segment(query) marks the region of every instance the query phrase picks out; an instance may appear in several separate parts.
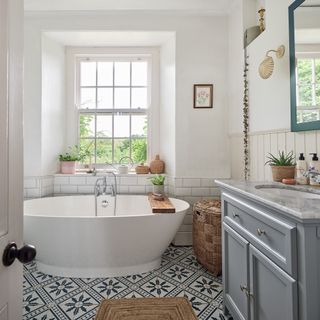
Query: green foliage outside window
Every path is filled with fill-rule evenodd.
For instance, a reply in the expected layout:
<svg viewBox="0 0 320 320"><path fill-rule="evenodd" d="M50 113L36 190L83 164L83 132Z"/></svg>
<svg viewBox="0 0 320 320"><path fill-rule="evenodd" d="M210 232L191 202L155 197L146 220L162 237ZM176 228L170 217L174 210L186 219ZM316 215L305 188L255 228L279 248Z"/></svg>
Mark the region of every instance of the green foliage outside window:
<svg viewBox="0 0 320 320"><path fill-rule="evenodd" d="M320 63L320 59L314 59L297 59L297 84L298 82L297 93L298 100L297 103L298 107L297 113L298 123L320 120ZM313 72L315 72L315 77L313 77ZM314 109L318 105L319 109Z"/></svg>
<svg viewBox="0 0 320 320"><path fill-rule="evenodd" d="M96 162L100 164L109 163L119 163L120 159L126 156L130 156L130 139L114 139L114 162L112 158L112 137L108 138L103 132L96 132ZM92 132L91 125L94 120L94 115L87 115L83 116L80 116L80 151L85 155L82 160L82 164L88 164L94 162L95 147L94 132ZM131 136L131 157L134 163L146 162L147 158L147 122L145 122L144 129L144 134L140 136L136 135Z"/></svg>

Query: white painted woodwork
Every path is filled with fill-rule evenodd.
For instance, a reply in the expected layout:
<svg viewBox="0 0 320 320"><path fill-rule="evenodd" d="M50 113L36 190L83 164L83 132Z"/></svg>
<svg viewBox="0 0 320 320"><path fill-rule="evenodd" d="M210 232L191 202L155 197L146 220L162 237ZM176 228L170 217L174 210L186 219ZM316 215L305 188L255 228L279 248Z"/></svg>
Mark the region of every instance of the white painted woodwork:
<svg viewBox="0 0 320 320"><path fill-rule="evenodd" d="M300 153L305 153L305 158L308 162L312 159L309 153L317 152L320 157L320 131L292 132L288 129L286 130L280 130L251 133L249 137L250 155L250 180L255 181L271 181L272 179L271 170L269 166L264 164L267 160L268 153L276 154L280 151L288 152L293 151L297 160ZM241 135L231 135L232 157L232 178L236 179L242 177L243 157L243 148L238 147L240 142L243 146Z"/></svg>
<svg viewBox="0 0 320 320"><path fill-rule="evenodd" d="M22 84L23 62L23 40L22 36L23 20L23 0L0 0L0 254L1 258L5 247L9 241L15 241L19 247L22 245L23 199L23 155L22 114ZM22 266L19 262L15 262L11 267L5 267L0 263L0 320L18 320L22 318Z"/></svg>

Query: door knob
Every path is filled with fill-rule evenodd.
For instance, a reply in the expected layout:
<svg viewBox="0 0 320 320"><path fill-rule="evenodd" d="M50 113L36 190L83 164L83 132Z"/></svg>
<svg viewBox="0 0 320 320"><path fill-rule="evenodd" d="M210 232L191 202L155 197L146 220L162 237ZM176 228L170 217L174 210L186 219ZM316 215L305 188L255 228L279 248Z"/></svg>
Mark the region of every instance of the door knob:
<svg viewBox="0 0 320 320"><path fill-rule="evenodd" d="M18 249L16 243L14 242L10 242L6 247L3 254L2 261L4 266L10 266L14 262L16 258L22 263L28 263L35 259L36 254L36 250L34 246L30 245L25 245L20 249Z"/></svg>

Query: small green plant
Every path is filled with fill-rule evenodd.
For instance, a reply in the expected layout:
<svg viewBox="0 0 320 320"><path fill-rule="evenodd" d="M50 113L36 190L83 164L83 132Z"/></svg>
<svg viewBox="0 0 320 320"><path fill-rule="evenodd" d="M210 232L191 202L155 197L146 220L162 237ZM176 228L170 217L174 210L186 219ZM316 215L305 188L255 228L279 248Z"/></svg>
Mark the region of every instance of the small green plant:
<svg viewBox="0 0 320 320"><path fill-rule="evenodd" d="M149 178L151 181L153 185L164 185L165 180L165 176L161 175L157 175L151 178Z"/></svg>
<svg viewBox="0 0 320 320"><path fill-rule="evenodd" d="M81 161L84 156L85 155L81 155L80 149L79 146L75 145L76 146L69 147L69 150L71 151L59 155L59 160L62 161Z"/></svg>
<svg viewBox="0 0 320 320"><path fill-rule="evenodd" d="M279 150L279 156L277 157L270 153L269 154L267 157L268 160L266 161L265 165L269 164L271 166L295 166L295 158L292 150L291 152L290 152L286 154L285 153L284 151L280 152Z"/></svg>

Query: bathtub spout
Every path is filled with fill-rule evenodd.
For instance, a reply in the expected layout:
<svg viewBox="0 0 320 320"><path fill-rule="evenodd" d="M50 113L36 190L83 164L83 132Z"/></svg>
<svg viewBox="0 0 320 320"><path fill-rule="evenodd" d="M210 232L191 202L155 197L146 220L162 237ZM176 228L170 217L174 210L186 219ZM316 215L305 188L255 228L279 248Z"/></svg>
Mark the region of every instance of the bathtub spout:
<svg viewBox="0 0 320 320"><path fill-rule="evenodd" d="M99 196L103 195L107 195L108 185L107 181L107 177L106 175L102 177L97 179L95 185L94 191L95 201L95 214L97 217L98 209L98 204L97 206L98 201L97 201ZM115 198L114 205L114 217L116 214L116 208L117 184L116 175L112 172L108 172L108 174L112 175L114 181L110 185L111 196Z"/></svg>

